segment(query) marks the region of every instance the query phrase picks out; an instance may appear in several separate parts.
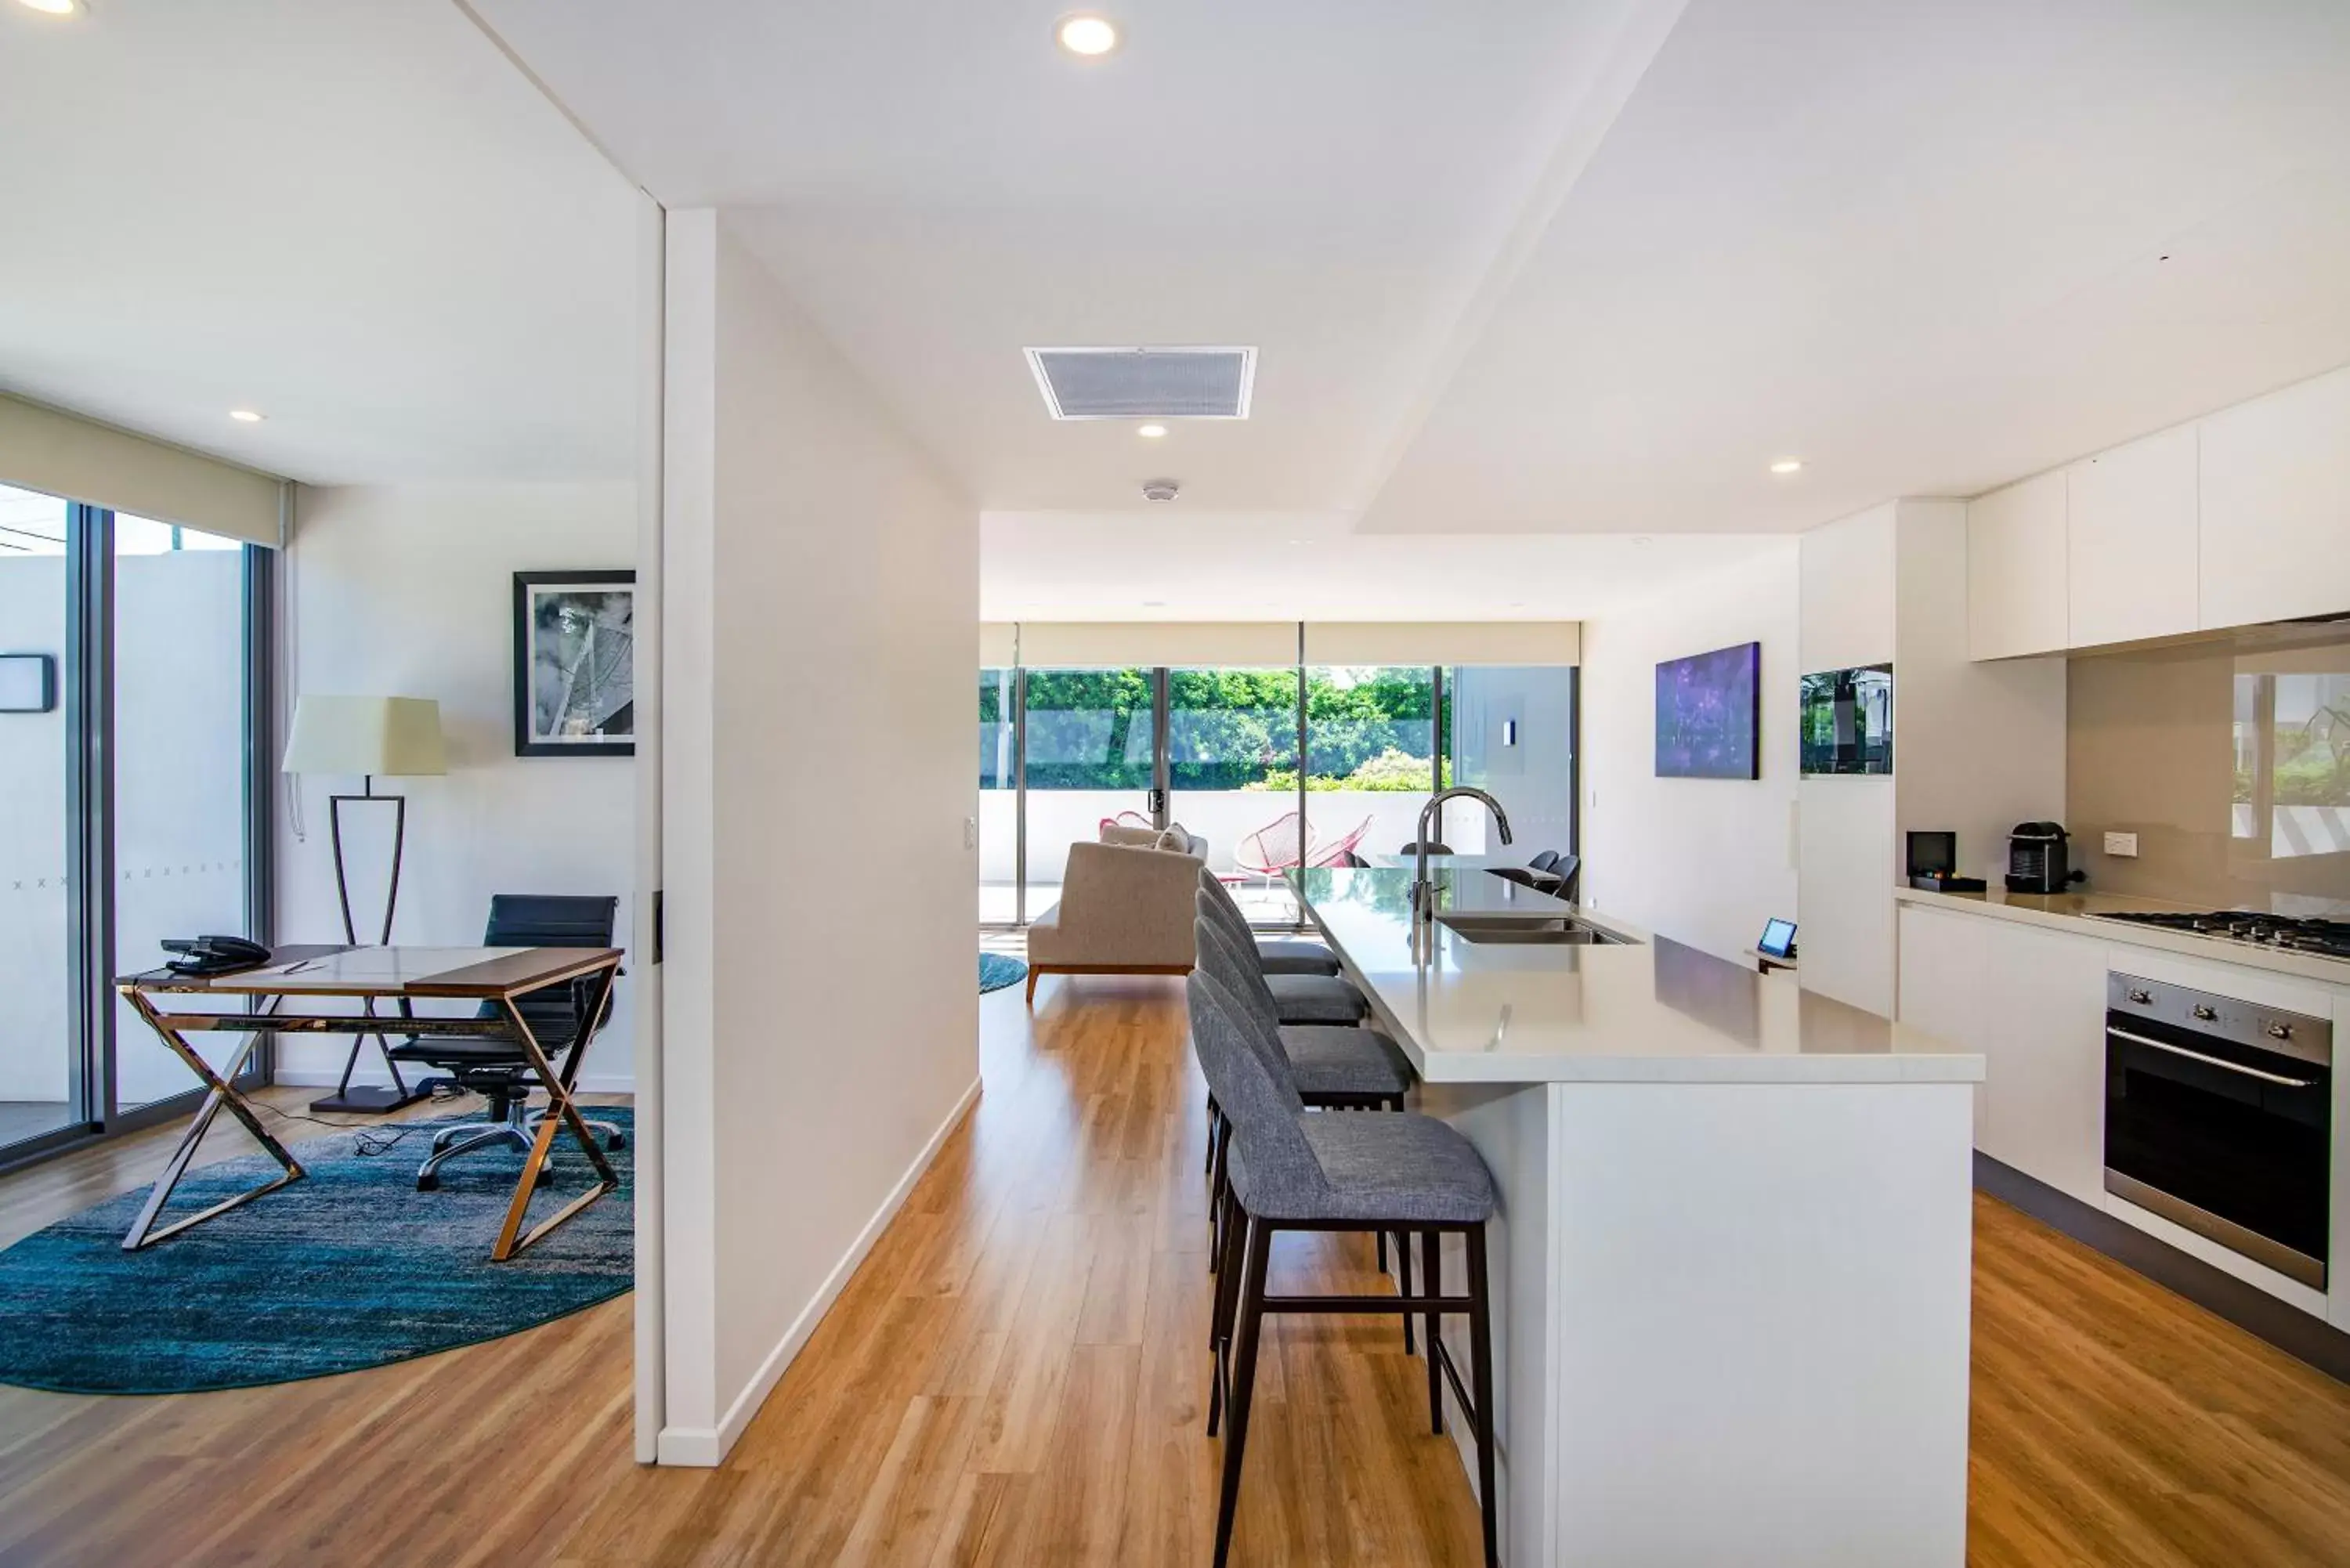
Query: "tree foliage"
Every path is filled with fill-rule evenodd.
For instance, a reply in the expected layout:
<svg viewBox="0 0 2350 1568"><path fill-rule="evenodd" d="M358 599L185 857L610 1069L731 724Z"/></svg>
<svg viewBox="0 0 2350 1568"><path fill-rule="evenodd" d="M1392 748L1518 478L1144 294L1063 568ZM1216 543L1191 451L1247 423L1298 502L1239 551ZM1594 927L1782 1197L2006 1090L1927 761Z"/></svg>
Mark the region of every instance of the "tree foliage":
<svg viewBox="0 0 2350 1568"><path fill-rule="evenodd" d="M1299 678L1294 670L1175 670L1169 673L1169 759L1171 785L1178 791L1295 789L1297 774ZM1428 789L1431 768L1432 671L1424 668L1309 670L1305 683L1307 788ZM1027 674L1027 784L1030 789L1144 790L1152 784L1150 672L1145 669L1031 670ZM983 727L1008 719L994 684L983 678L980 717Z"/></svg>

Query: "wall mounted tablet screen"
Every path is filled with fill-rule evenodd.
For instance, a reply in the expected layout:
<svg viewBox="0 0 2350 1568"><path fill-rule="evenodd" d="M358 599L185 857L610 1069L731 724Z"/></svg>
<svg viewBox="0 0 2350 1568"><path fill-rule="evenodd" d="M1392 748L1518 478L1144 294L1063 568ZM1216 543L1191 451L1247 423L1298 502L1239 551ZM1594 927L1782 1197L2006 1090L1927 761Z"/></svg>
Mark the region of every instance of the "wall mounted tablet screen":
<svg viewBox="0 0 2350 1568"><path fill-rule="evenodd" d="M53 711L57 704L54 657L44 654L0 654L0 713L12 712L42 713Z"/></svg>
<svg viewBox="0 0 2350 1568"><path fill-rule="evenodd" d="M1796 928L1794 921L1774 918L1767 920L1765 930L1756 944L1758 951L1775 957L1786 957L1793 944Z"/></svg>

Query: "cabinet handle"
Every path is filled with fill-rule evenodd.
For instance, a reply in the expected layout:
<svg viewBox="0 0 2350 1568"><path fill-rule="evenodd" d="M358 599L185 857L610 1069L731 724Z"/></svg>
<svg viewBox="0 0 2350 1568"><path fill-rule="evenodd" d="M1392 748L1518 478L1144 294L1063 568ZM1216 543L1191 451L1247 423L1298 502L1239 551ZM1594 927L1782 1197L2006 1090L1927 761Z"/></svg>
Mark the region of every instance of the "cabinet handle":
<svg viewBox="0 0 2350 1568"><path fill-rule="evenodd" d="M2108 1036L2189 1059L2285 1087L2302 1089L2312 1087L2314 1080L2297 1079L2277 1075L2117 1028L2107 1028Z"/></svg>

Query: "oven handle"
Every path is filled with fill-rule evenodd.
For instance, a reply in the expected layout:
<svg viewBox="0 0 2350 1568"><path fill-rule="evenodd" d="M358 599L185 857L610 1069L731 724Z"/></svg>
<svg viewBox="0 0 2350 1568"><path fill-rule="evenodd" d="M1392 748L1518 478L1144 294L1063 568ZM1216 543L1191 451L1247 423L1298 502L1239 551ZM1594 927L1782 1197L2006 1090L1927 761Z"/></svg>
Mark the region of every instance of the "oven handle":
<svg viewBox="0 0 2350 1568"><path fill-rule="evenodd" d="M2108 1026L2107 1036L2164 1052L2289 1088L2304 1089L2313 1086L2314 1080L2298 1079L2271 1073L2216 1056L2204 1054L2119 1028Z"/></svg>

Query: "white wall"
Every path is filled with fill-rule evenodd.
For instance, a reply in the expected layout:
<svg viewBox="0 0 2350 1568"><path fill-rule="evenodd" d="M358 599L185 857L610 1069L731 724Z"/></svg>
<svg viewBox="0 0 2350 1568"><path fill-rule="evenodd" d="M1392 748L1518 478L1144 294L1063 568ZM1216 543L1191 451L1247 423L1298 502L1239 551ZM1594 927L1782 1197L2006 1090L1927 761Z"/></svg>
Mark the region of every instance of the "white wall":
<svg viewBox="0 0 2350 1568"><path fill-rule="evenodd" d="M712 210L669 214L664 482L664 1224L667 1334L665 1462L717 1463L772 1386L977 1087L977 1008L971 892L978 867L962 832L974 810L972 651L978 639L977 517Z"/></svg>
<svg viewBox="0 0 2350 1568"><path fill-rule="evenodd" d="M1584 772L1583 897L1596 907L1718 955L1735 958L1752 944L1768 918L1799 913L1792 833L1797 764L1798 545L1791 538L1718 576L1680 584L1668 595L1585 623L1582 675ZM1752 782L1656 777L1654 768L1655 667L1659 662L1749 641L1761 642L1762 778Z"/></svg>
<svg viewBox="0 0 2350 1568"><path fill-rule="evenodd" d="M450 765L446 777L380 781L378 788L409 796L408 843L393 939L412 944L464 945L479 942L493 892L611 894L620 898L617 945L632 947L633 776L627 758L516 758L512 730L512 574L517 570L629 567L634 557L637 524L635 487L621 483L303 488L285 576L296 648L286 683L296 691L422 696L440 701ZM359 779L298 778L301 836L287 815L279 816L278 936L285 941L340 940L326 797L359 790ZM388 863L387 809L358 806L346 812L355 911L363 929L381 907L381 867ZM629 977L608 1023L590 1050L582 1086L625 1090L632 1085ZM280 1044L282 1081L331 1084L348 1041L287 1036ZM370 1042L358 1081L386 1082Z"/></svg>
<svg viewBox="0 0 2350 1568"><path fill-rule="evenodd" d="M1882 775L1835 775L1800 780L1799 877L1804 911L1800 939L1803 986L1888 1017L1894 1011L1895 780ZM1896 656L1898 505L1892 502L1802 535L1799 674L1893 661ZM1895 775L1908 762L1903 750L1909 720L1921 714L1907 703L1906 671L1896 664L1893 712ZM1966 579L1962 570L1948 589L1963 609Z"/></svg>

